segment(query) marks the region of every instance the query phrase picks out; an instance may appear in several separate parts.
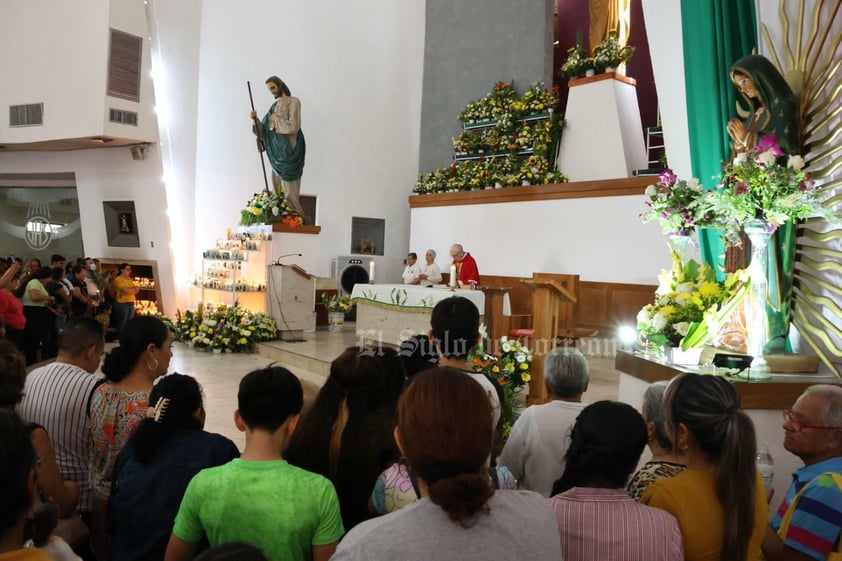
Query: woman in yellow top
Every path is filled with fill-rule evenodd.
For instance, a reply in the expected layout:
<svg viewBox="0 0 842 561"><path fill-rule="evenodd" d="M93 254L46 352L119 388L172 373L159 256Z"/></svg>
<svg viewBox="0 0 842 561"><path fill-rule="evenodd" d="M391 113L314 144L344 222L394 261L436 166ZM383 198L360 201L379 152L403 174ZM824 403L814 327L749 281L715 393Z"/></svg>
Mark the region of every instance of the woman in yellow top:
<svg viewBox="0 0 842 561"><path fill-rule="evenodd" d="M117 330L118 334L122 334L123 329L127 321L133 317L135 313L135 305L136 295L139 290L135 285L131 276L132 268L128 263L122 263L118 265L119 274L112 282L114 291L115 301L112 306L113 320L114 326Z"/></svg>
<svg viewBox="0 0 842 561"><path fill-rule="evenodd" d="M768 507L762 482L755 466L756 438L752 421L741 408L740 400L734 386L720 377L684 374L672 380L664 396L667 429L687 469L679 475L653 483L646 488L641 499L642 503L665 510L679 521L686 561L753 561L758 559L762 539L768 521Z"/></svg>

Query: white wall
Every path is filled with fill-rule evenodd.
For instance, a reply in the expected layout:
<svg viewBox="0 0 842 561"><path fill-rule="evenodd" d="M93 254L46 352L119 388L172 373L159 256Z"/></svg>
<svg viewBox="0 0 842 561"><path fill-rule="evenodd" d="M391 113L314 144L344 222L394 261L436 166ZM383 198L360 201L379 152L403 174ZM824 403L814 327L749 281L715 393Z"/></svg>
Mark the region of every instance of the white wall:
<svg viewBox="0 0 842 561"><path fill-rule="evenodd" d="M386 239L383 278L399 278L403 258L408 250L408 211L406 199L417 174L424 31L424 3L420 0L397 2L390 0L364 0L357 2L304 2L253 0L233 3L219 0L202 2L198 87L198 115L195 198L196 254L238 222L240 210L252 194L263 189L263 180L251 128L246 80L251 80L257 110L261 117L273 101L263 82L271 75L278 74L302 102L302 127L308 144L301 193L319 196L317 221L323 228L318 240L317 276L328 275L330 256L349 254L352 215L386 219Z"/></svg>
<svg viewBox="0 0 842 561"><path fill-rule="evenodd" d="M44 102L44 126L10 128L6 117L0 118L0 143L16 143L107 135L155 141L156 136L151 83L148 73L149 50L148 35L143 0L75 0L71 3L60 0L3 0L0 21L0 76L5 76L0 93L0 107L5 113L7 105ZM143 66L140 103L106 97L110 36L110 26L144 38ZM139 127L108 124L108 107L131 110L139 112Z"/></svg>
<svg viewBox="0 0 842 561"><path fill-rule="evenodd" d="M580 275L581 280L590 281L656 284L659 270L670 266L669 250L659 227L654 224L641 224L638 214L645 210L643 195L632 196L441 207L413 208L410 249L420 254L430 247L438 252L437 263L444 272L449 268L449 249L452 243L461 243L476 259L481 274L530 277L533 272L548 272Z"/></svg>
<svg viewBox="0 0 842 561"><path fill-rule="evenodd" d="M168 233L166 227L166 199L161 178L160 158L154 145L145 161L132 161L128 148L95 149L57 152L28 152L0 153L0 168L6 173L34 173L75 172L83 243L86 256L131 260L136 259L150 259L158 262L163 302L161 307L169 313L174 311L174 297ZM109 247L107 243L102 201L135 201L140 248L123 248ZM66 255L71 259L78 256Z"/></svg>
<svg viewBox="0 0 842 561"><path fill-rule="evenodd" d="M111 0L109 4L108 27L141 37L143 42L140 79L139 102L131 101L105 95L107 88L103 85L104 105L101 110L104 134L112 136L133 138L154 141L158 138L157 122L155 111L153 83L150 71L151 63L151 35L146 15L146 2L142 0ZM138 126L109 123L109 108L133 111L138 113ZM110 40L106 37L106 49L110 48ZM110 36L110 31L106 28L105 32ZM108 59L108 51L106 50L106 64Z"/></svg>
<svg viewBox="0 0 842 561"><path fill-rule="evenodd" d="M666 149L667 159L671 168L676 171L679 177L690 178L692 173L686 103L686 92L684 74L681 3L674 0L641 0L648 34L648 40L660 111Z"/></svg>
<svg viewBox="0 0 842 561"><path fill-rule="evenodd" d="M7 116L0 117L0 142L27 142L58 138L69 138L102 134L102 109L105 96L108 38L108 3L103 0L81 0L73 2L58 0L4 0L0 22L0 36L3 47L0 57L0 76L4 77L0 95L0 106L5 112L10 104L44 103L44 126L9 128ZM67 22L77 20L78 24L68 26Z"/></svg>

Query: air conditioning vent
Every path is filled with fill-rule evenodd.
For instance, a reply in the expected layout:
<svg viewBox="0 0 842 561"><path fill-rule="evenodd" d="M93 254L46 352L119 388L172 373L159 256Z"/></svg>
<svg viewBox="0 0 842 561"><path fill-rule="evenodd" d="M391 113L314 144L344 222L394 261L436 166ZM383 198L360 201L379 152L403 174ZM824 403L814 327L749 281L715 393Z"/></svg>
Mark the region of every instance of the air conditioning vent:
<svg viewBox="0 0 842 561"><path fill-rule="evenodd" d="M34 104L13 105L9 107L9 127L38 126L43 125L43 115L44 103L36 103Z"/></svg>
<svg viewBox="0 0 842 561"><path fill-rule="evenodd" d="M138 112L109 108L109 122L137 126L138 124Z"/></svg>
<svg viewBox="0 0 842 561"><path fill-rule="evenodd" d="M108 76L107 95L138 102L139 98L142 49L142 38L111 28L111 37Z"/></svg>

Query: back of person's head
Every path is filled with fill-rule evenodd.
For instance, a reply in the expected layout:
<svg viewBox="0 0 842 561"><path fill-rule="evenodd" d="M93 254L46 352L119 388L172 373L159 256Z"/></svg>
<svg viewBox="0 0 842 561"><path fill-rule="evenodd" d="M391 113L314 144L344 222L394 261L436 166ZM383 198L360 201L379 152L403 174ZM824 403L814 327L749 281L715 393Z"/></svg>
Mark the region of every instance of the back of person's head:
<svg viewBox="0 0 842 561"><path fill-rule="evenodd" d="M682 374L673 379L667 387L664 398L667 427L675 437L674 446L685 450L690 438L716 465L715 491L726 517L721 559L725 561L745 560L754 522L756 482L756 437L753 422L741 408L740 398L733 385L720 377L689 374ZM682 434L681 429L682 424L689 434Z"/></svg>
<svg viewBox="0 0 842 561"><path fill-rule="evenodd" d="M439 361L439 356L433 343L427 335L414 335L403 341L398 355L402 360L407 376L410 378L423 371L437 366Z"/></svg>
<svg viewBox="0 0 842 561"><path fill-rule="evenodd" d="M150 344L160 348L165 344L170 334L168 327L158 318L151 316L135 316L126 323L123 331L120 336L119 345L110 351L105 357L102 370L107 380L113 383L119 382L134 369L142 355Z"/></svg>
<svg viewBox="0 0 842 561"><path fill-rule="evenodd" d="M34 508L32 514L32 522L31 526L32 540L35 546L40 548L46 545L49 541L51 535L58 524L58 513L57 506L53 503L48 501L41 504Z"/></svg>
<svg viewBox="0 0 842 561"><path fill-rule="evenodd" d="M138 463L147 464L152 462L159 447L168 438L177 432L189 430L202 430L203 423L196 415L203 406L202 389L194 377L175 373L163 377L156 383L150 394L149 401L151 408L151 415L141 421L129 440Z"/></svg>
<svg viewBox="0 0 842 561"><path fill-rule="evenodd" d="M33 498L29 484L35 465L36 457L27 428L15 412L9 409L0 409L0 469L0 496L0 537L17 525L22 517L30 508Z"/></svg>
<svg viewBox="0 0 842 561"><path fill-rule="evenodd" d="M52 272L51 276L51 280L55 281L59 281L63 278L64 274L63 268L59 267L54 267L51 270Z"/></svg>
<svg viewBox="0 0 842 561"><path fill-rule="evenodd" d="M59 343L59 352L66 353L71 356L79 356L92 346L96 346L98 350L102 348L104 344L104 330L102 324L98 321L92 318L82 316L78 316L70 319L65 326L60 336Z"/></svg>
<svg viewBox="0 0 842 561"><path fill-rule="evenodd" d="M401 397L398 408L398 433L402 452L406 457L412 472L427 483L431 501L447 512L450 519L466 527L472 525L488 500L494 493L485 468L491 449L493 436L491 404L482 386L461 371L450 367L439 367L419 374L412 382Z"/></svg>
<svg viewBox="0 0 842 561"><path fill-rule="evenodd" d="M49 267L39 267L33 274L31 278L37 279L45 282L51 278L52 274L52 269Z"/></svg>
<svg viewBox="0 0 842 561"><path fill-rule="evenodd" d="M666 429L664 399L664 394L668 385L668 381L658 381L650 385L644 392L641 411L645 421L653 424L654 434L656 440L659 446L665 450L669 451L673 450L673 444Z"/></svg>
<svg viewBox="0 0 842 561"><path fill-rule="evenodd" d="M431 317L431 326L436 345L442 356L450 358L466 358L471 349L476 345L479 337L479 312L476 306L469 300L463 297L451 297L440 301L434 308Z"/></svg>
<svg viewBox="0 0 842 561"><path fill-rule="evenodd" d="M577 418L571 432L569 447L565 455L565 471L553 487L553 495L573 488L584 486L608 488L622 488L636 467L647 440L646 426L641 415L631 406L625 403L604 400L594 403L584 408Z"/></svg>
<svg viewBox="0 0 842 561"><path fill-rule="evenodd" d="M371 350L349 347L331 363L330 375L320 390L311 408L298 426L287 451L289 461L302 467L313 469L327 462L326 473L335 480L344 451L343 442L356 441L370 414L386 415L393 427L395 409L406 379L404 368L396 350L386 347Z"/></svg>
<svg viewBox="0 0 842 561"><path fill-rule="evenodd" d="M213 547L205 551L194 559L194 561L269 561L263 552L258 548L250 544L242 542L231 542Z"/></svg>
<svg viewBox="0 0 842 561"><path fill-rule="evenodd" d="M588 385L589 377L589 369L587 360L583 354L576 349L564 347L556 347L545 357L544 368L546 384L551 393L557 398L574 398L584 393Z"/></svg>
<svg viewBox="0 0 842 561"><path fill-rule="evenodd" d="M0 341L0 408L11 408L21 401L26 375L26 365L24 356L12 342L4 339Z"/></svg>
<svg viewBox="0 0 842 561"><path fill-rule="evenodd" d="M240 381L238 393L238 409L240 417L250 430L276 431L291 417L300 413L303 405L303 391L299 379L288 370L276 365L250 372Z"/></svg>

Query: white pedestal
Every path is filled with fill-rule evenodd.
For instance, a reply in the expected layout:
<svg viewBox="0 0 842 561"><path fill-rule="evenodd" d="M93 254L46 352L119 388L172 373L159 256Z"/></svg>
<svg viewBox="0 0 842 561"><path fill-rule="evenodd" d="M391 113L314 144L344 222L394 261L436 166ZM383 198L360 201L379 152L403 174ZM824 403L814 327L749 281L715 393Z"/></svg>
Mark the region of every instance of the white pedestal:
<svg viewBox="0 0 842 561"><path fill-rule="evenodd" d="M634 170L648 167L634 80L614 73L605 73L592 77L572 81L565 116L567 123L562 136L558 166L571 182L580 181L629 177Z"/></svg>

